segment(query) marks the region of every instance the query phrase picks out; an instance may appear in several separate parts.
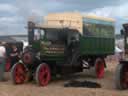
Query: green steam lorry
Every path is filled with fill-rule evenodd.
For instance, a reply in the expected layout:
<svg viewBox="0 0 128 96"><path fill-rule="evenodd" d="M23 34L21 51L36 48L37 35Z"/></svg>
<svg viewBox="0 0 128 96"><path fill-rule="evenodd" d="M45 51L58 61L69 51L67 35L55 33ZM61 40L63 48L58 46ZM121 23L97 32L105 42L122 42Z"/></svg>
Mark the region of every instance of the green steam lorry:
<svg viewBox="0 0 128 96"><path fill-rule="evenodd" d="M45 22L42 24L37 24L32 21L28 21L28 38L29 44L30 45L25 48L20 62L16 63L11 70L11 77L14 84L21 84L25 82L28 78L33 77L39 85L44 86L48 84L51 79L51 77L56 75L57 74L62 75L71 73L82 72L84 68L85 69L89 69L93 66L95 70L95 74L97 78L102 78L104 75L104 69L106 65L105 61L105 57L108 55L114 54L114 48L115 44L114 39L114 20L110 18L106 18L89 15L85 16L83 16L78 13L60 13L58 14L51 14L46 17L45 18Z"/></svg>
<svg viewBox="0 0 128 96"><path fill-rule="evenodd" d="M121 90L126 89L128 89L128 23L124 23L126 24L123 24L123 29L121 30L121 34L123 37L123 39L124 43L123 41L124 45L124 51L122 51L122 53L120 54L122 54L121 58L122 57L119 61L119 63L116 68L115 75L115 84L116 88Z"/></svg>

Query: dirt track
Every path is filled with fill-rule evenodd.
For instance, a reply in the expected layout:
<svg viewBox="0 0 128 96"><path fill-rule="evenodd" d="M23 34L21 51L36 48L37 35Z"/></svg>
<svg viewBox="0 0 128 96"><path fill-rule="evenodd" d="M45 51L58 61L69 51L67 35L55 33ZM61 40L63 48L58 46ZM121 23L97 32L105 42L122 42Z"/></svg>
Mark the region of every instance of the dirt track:
<svg viewBox="0 0 128 96"><path fill-rule="evenodd" d="M127 90L123 91L116 90L114 87L114 74L115 68L117 63L115 62L109 62L108 64L108 68L106 70L105 76L104 78L100 80L96 79L92 76L88 76L89 73L83 73L79 74L69 77L62 79L55 80L50 83L47 87L41 87L37 86L34 82L26 83L28 84L18 85L13 85L10 80L9 80L5 82L0 82L0 96L128 96L128 92ZM100 85L101 83L102 88L97 89L93 88L67 88L63 87L65 82L66 82L71 79L77 79L93 81L98 82ZM6 77L7 78L9 79L8 74L7 72Z"/></svg>

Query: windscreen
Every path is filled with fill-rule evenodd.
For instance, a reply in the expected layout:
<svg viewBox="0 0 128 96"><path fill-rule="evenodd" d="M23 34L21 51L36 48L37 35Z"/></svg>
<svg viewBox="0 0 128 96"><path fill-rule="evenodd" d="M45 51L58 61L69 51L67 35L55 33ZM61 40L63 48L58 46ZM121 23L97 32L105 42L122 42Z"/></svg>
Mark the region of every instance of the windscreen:
<svg viewBox="0 0 128 96"><path fill-rule="evenodd" d="M48 29L46 30L45 31L45 36L47 40L51 41L55 41L62 42L66 40L66 32L64 30L60 29L61 30L57 29Z"/></svg>

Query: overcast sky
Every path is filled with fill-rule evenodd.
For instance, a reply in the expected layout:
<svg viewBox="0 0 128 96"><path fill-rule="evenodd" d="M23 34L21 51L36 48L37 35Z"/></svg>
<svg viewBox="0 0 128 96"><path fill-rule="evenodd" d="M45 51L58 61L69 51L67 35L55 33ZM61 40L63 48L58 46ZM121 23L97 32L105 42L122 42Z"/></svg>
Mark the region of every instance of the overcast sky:
<svg viewBox="0 0 128 96"><path fill-rule="evenodd" d="M122 23L127 22L128 22L128 10L127 12L128 6L128 0L0 0L0 35L15 34L27 34L27 29L26 31L25 27L27 24L28 17L33 15L39 17L47 15L48 13L59 12L71 12L78 11L84 14L95 14L101 16L109 17L117 19L116 20L116 32L119 32Z"/></svg>

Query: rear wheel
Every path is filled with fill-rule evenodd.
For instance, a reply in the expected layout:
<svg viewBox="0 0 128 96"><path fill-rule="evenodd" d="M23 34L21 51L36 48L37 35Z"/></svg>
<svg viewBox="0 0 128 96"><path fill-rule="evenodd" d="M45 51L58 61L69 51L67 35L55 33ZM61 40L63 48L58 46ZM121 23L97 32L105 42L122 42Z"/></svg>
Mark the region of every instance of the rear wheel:
<svg viewBox="0 0 128 96"><path fill-rule="evenodd" d="M96 77L100 79L104 77L105 69L104 71L105 67L105 63L103 59L99 58L97 60L96 58L95 65L95 71Z"/></svg>
<svg viewBox="0 0 128 96"><path fill-rule="evenodd" d="M25 82L26 78L26 74L27 72L25 66L21 63L17 63L12 67L11 72L11 78L13 83L16 84L23 84Z"/></svg>
<svg viewBox="0 0 128 96"><path fill-rule="evenodd" d="M44 64L41 64L37 67L35 77L37 84L41 86L45 86L48 85L48 84L51 79L51 74L50 69L48 65L43 63Z"/></svg>
<svg viewBox="0 0 128 96"><path fill-rule="evenodd" d="M116 72L115 77L115 84L117 89L127 89L128 87L128 65L124 64L118 64L116 70L115 74Z"/></svg>

